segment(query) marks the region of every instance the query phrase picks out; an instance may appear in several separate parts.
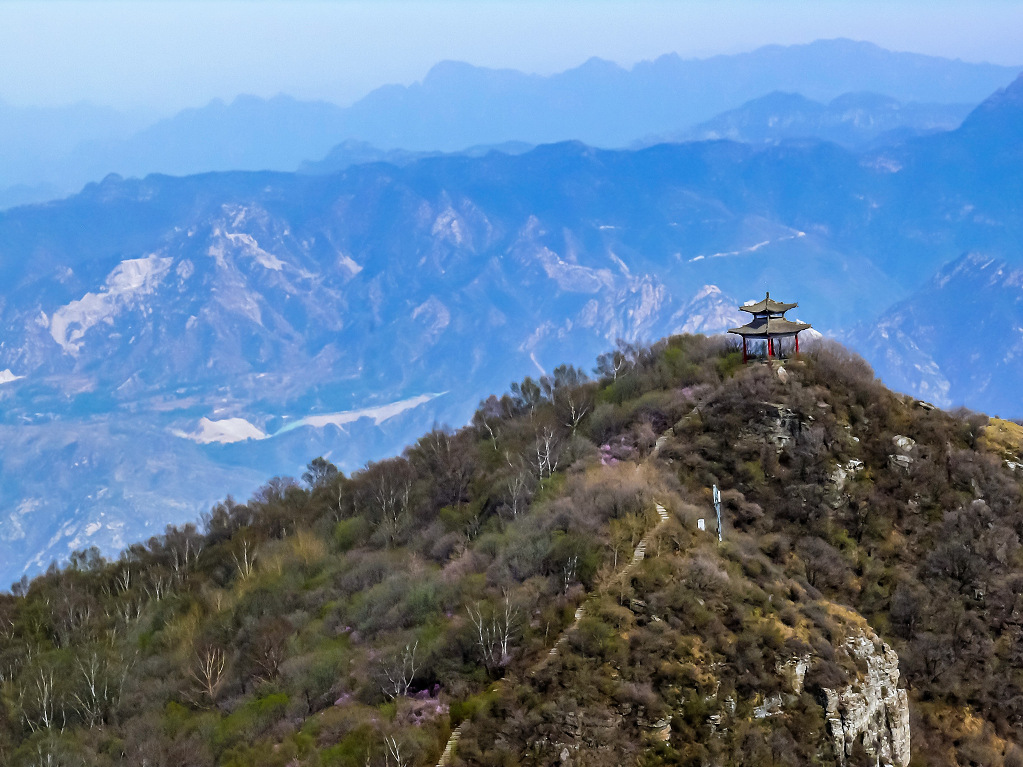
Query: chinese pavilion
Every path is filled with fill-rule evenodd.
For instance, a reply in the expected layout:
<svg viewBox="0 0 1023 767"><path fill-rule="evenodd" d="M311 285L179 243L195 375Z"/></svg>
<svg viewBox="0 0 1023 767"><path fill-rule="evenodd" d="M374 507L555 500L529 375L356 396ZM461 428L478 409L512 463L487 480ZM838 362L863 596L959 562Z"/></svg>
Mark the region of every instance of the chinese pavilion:
<svg viewBox="0 0 1023 767"><path fill-rule="evenodd" d="M794 353L799 354L798 334L802 331L811 328L810 324L790 321L784 317L785 312L796 307L798 303L783 303L772 300L768 291L764 300L738 307L754 316L748 324L727 331L741 336L743 344L743 362L747 362L751 352L750 342L762 342L766 358L783 358L782 339L790 338L794 339Z"/></svg>

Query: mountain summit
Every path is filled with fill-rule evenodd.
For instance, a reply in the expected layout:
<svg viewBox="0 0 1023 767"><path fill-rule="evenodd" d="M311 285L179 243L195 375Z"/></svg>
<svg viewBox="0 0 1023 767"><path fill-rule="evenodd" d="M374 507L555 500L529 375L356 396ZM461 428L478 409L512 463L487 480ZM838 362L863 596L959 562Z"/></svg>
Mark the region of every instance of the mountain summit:
<svg viewBox="0 0 1023 767"><path fill-rule="evenodd" d="M195 524L169 528L109 561L87 550L0 598L0 761L30 764L42 751L58 764L324 766L559 764L590 767L679 764L814 765L1020 763L1023 680L1013 649L1023 641L1019 618L1022 428L973 414L954 416L881 387L863 361L835 344L823 344L784 365L742 364L740 351L718 339L678 335L647 347L623 345L598 357L596 381L567 364L483 401L465 429L432 429L398 455L345 474L323 457L310 461L301 481L271 479L245 505L227 498Z"/></svg>

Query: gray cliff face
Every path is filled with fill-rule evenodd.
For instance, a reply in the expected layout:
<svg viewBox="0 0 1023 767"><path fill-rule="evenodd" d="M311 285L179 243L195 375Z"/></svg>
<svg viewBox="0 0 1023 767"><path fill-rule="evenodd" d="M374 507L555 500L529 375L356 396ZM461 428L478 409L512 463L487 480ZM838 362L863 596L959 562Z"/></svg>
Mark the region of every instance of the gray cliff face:
<svg viewBox="0 0 1023 767"><path fill-rule="evenodd" d="M832 735L839 762L844 765L857 743L861 743L867 754L876 759L879 767L907 767L910 760L910 736L908 700L906 690L898 688L899 677L898 658L895 652L867 628L861 634L850 637L841 648L859 667L866 667L866 672L854 682L843 688L835 690L824 688L828 725Z"/></svg>

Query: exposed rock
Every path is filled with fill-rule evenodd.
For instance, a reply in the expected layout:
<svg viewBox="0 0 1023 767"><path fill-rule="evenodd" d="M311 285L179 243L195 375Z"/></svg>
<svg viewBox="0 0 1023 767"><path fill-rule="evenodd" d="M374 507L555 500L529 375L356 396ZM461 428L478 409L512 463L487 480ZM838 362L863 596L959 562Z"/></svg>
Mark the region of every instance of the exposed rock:
<svg viewBox="0 0 1023 767"><path fill-rule="evenodd" d="M802 692L805 675L810 665L810 654L803 654L791 658L786 661L779 661L776 665L776 670L786 681L790 690L793 694L798 695Z"/></svg>
<svg viewBox="0 0 1023 767"><path fill-rule="evenodd" d="M844 487L847 480L850 476L854 475L863 469L864 465L862 461L858 459L851 459L843 465L838 465L830 476L830 480L836 487L836 491L841 491Z"/></svg>
<svg viewBox="0 0 1023 767"><path fill-rule="evenodd" d="M779 367L777 371L777 375L779 379L783 384L788 382L789 376L787 370L783 367Z"/></svg>
<svg viewBox="0 0 1023 767"><path fill-rule="evenodd" d="M841 648L859 668L865 666L866 671L858 680L839 690L823 689L826 705L826 716L840 764L845 765L856 743L862 743L867 754L877 760L877 764L886 767L907 767L910 760L910 737L908 700L906 691L898 688L899 677L898 658L895 652L868 629L864 629L861 633L851 636Z"/></svg>
<svg viewBox="0 0 1023 767"><path fill-rule="evenodd" d="M781 714L783 711L783 699L781 695L777 693L772 695L767 696L762 703L753 709L753 714L754 718L761 719Z"/></svg>
<svg viewBox="0 0 1023 767"><path fill-rule="evenodd" d="M721 725L723 718L721 714L715 714L708 716L707 723L710 729L711 733L715 733Z"/></svg>
<svg viewBox="0 0 1023 767"><path fill-rule="evenodd" d="M660 726L663 722L649 722L645 719L643 706L637 707L634 712L632 705L624 705L620 712L568 711L560 713L555 723L558 733L554 738L543 735L530 742L529 748L535 753L545 755L543 764L551 764L550 759L556 758L567 767L585 767L593 754L612 751L615 744L620 742L625 736L623 729L627 720L636 726L651 730L660 738ZM670 737L670 719L667 730Z"/></svg>
<svg viewBox="0 0 1023 767"><path fill-rule="evenodd" d="M631 598L629 606L631 611L639 616L647 613L647 603L641 599Z"/></svg>
<svg viewBox="0 0 1023 767"><path fill-rule="evenodd" d="M889 463L893 468L897 468L905 470L909 469L914 460L911 456L898 454L898 455L889 455Z"/></svg>
<svg viewBox="0 0 1023 767"><path fill-rule="evenodd" d="M668 715L668 716L659 720L652 725L651 728L654 738L662 742L669 742L670 740L672 715Z"/></svg>
<svg viewBox="0 0 1023 767"><path fill-rule="evenodd" d="M910 452L916 446L916 441L907 436L901 435L895 435L892 440L897 449L904 453Z"/></svg>
<svg viewBox="0 0 1023 767"><path fill-rule="evenodd" d="M803 425L798 415L791 409L780 404L772 403L763 403L766 413L764 428L768 440L772 442L780 450L794 441L795 437L799 435Z"/></svg>

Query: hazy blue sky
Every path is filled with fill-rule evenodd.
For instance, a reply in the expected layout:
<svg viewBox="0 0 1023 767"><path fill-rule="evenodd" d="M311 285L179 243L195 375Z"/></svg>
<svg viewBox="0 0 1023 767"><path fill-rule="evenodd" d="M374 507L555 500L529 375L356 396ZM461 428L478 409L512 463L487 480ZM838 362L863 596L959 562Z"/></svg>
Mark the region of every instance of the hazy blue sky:
<svg viewBox="0 0 1023 767"><path fill-rule="evenodd" d="M672 51L688 57L745 51L767 43L795 43L840 36L874 42L888 48L1006 64L1023 63L1023 3L1016 0L884 0L701 0L649 1L561 0L554 2L487 0L247 0L126 0L0 0L0 99L17 104L53 104L84 100L121 107L142 106L166 111L244 92L267 96L280 92L347 103L384 82L415 82L437 61L449 58L546 74L571 67L596 54L624 65Z"/></svg>

